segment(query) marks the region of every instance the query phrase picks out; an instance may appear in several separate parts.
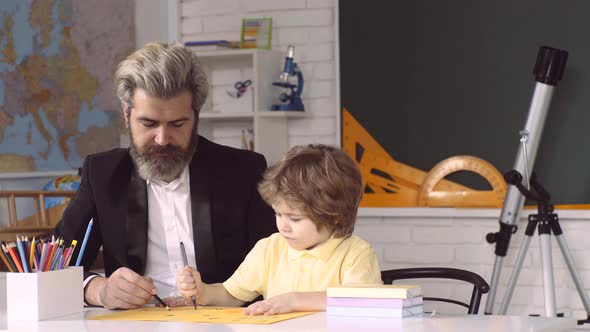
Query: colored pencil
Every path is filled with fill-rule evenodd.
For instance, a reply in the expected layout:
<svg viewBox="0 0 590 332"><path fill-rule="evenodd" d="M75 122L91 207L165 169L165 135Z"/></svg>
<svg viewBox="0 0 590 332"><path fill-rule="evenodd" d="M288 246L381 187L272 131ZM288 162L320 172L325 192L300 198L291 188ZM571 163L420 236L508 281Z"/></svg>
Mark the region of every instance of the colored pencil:
<svg viewBox="0 0 590 332"><path fill-rule="evenodd" d="M87 227L83 241L79 252L78 255L75 266L79 266L85 250L88 240L93 224L93 219L91 219Z"/></svg>
<svg viewBox="0 0 590 332"><path fill-rule="evenodd" d="M18 272L22 272L21 273L24 271L22 266L20 262L17 254L15 249L16 245L17 244L12 243L8 245L8 250L17 268Z"/></svg>
<svg viewBox="0 0 590 332"><path fill-rule="evenodd" d="M10 264L13 270L13 272L18 272L18 270L7 248L8 243L1 245L1 248Z"/></svg>
<svg viewBox="0 0 590 332"><path fill-rule="evenodd" d="M28 266L26 256L27 256L25 250L23 246L23 240L22 242L20 238L17 234L16 238L17 240L17 246L21 261L23 270L26 273L30 272Z"/></svg>
<svg viewBox="0 0 590 332"><path fill-rule="evenodd" d="M3 250L0 250L0 257L10 272L15 272L14 268L13 267L9 262L6 256L6 255ZM0 243L3 248L3 245L0 241Z"/></svg>
<svg viewBox="0 0 590 332"><path fill-rule="evenodd" d="M33 237L33 239L30 245L29 262L29 266L31 266L31 268L34 264L34 258L36 242L35 241L35 237Z"/></svg>
<svg viewBox="0 0 590 332"><path fill-rule="evenodd" d="M72 240L72 241L68 255L65 265L66 267L69 266L70 261L77 244L77 240Z"/></svg>

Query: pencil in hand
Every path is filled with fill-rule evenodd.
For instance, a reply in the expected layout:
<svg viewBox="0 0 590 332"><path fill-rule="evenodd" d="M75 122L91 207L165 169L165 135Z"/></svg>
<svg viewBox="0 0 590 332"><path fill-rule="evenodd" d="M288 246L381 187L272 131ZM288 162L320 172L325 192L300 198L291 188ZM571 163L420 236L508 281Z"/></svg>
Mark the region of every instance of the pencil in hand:
<svg viewBox="0 0 590 332"><path fill-rule="evenodd" d="M188 261L185 248L183 242L180 242L181 256L182 254L183 264L186 266L188 266ZM195 295L192 295L191 298L195 310L197 310L196 299Z"/></svg>
<svg viewBox="0 0 590 332"><path fill-rule="evenodd" d="M167 311L170 311L170 307L156 294L153 295L156 300L164 307L165 307Z"/></svg>

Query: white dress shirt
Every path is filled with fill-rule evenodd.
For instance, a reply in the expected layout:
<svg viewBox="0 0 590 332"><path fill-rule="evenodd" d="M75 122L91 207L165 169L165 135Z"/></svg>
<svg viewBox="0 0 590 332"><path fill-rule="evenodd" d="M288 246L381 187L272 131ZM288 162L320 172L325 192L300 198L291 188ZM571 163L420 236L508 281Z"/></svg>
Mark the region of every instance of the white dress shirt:
<svg viewBox="0 0 590 332"><path fill-rule="evenodd" d="M179 270L184 266L180 248L180 242L184 242L189 265L196 268L193 238L189 172L187 165L178 178L169 183L151 180L147 182L148 205L148 239L145 275L152 278L160 297L179 296L176 286L176 276Z"/></svg>

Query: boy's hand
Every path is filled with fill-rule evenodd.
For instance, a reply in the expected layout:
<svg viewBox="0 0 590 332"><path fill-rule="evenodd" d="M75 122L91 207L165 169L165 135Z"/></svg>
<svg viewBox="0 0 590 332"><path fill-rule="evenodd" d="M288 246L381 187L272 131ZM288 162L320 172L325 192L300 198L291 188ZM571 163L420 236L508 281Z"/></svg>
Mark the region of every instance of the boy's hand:
<svg viewBox="0 0 590 332"><path fill-rule="evenodd" d="M197 303L202 292L203 285L200 273L193 268L188 266L185 266L179 270L176 280L178 289L184 298L190 300L192 296L196 296Z"/></svg>
<svg viewBox="0 0 590 332"><path fill-rule="evenodd" d="M295 311L293 304L295 303L295 297L294 293L286 293L279 295L275 296L262 301L255 302L243 310L243 315L270 315L288 313Z"/></svg>
<svg viewBox="0 0 590 332"><path fill-rule="evenodd" d="M163 298L163 301L170 307L193 306L193 304L191 300L190 299L186 299L182 297L178 296L174 297L171 297ZM162 307L162 306L158 301L155 305L158 307Z"/></svg>

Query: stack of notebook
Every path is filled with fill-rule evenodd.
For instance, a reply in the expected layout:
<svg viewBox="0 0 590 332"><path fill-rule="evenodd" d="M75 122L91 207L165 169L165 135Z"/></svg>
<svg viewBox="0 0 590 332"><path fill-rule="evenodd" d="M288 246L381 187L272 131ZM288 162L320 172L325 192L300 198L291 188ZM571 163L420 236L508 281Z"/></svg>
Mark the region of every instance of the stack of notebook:
<svg viewBox="0 0 590 332"><path fill-rule="evenodd" d="M327 290L327 316L334 316L371 317L379 317L400 318L409 317L423 313L423 300L420 286L413 285L348 285L346 286L329 287Z"/></svg>

